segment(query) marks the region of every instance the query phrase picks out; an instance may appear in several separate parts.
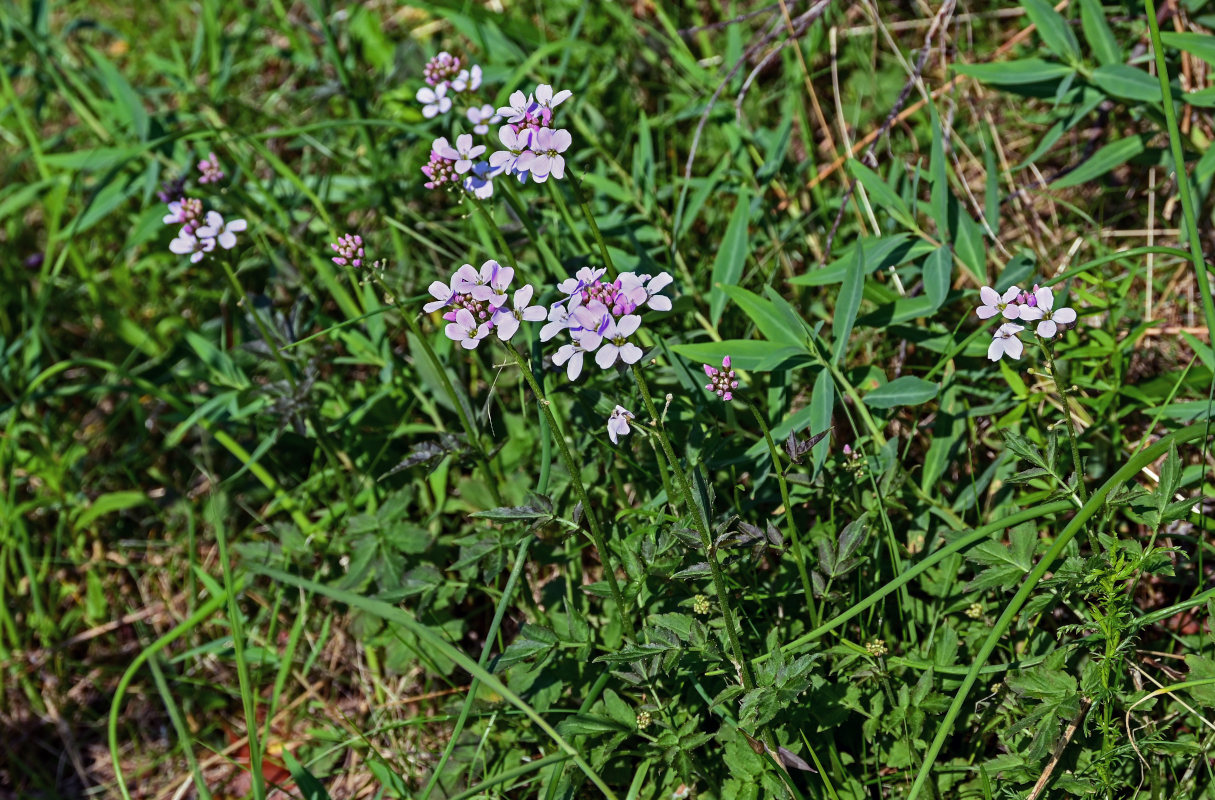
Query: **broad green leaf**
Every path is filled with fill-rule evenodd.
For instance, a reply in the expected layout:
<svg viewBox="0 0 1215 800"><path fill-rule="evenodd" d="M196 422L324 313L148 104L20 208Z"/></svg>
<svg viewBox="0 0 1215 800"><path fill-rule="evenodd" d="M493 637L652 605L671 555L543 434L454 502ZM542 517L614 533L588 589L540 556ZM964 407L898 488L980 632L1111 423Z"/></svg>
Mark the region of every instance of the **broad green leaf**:
<svg viewBox="0 0 1215 800"><path fill-rule="evenodd" d="M788 367L791 360L801 364L812 363L804 348L791 346L756 340L727 340L720 342L710 342L676 345L671 349L678 354L696 363L707 363L720 366L722 358L727 355L732 357L732 366L739 369L761 371L768 371L783 365Z"/></svg>
<svg viewBox="0 0 1215 800"><path fill-rule="evenodd" d="M856 318L863 294L866 275L865 268L864 249L862 243L858 241L854 254L851 267L843 282L836 304L832 323L833 341L832 361L837 364L841 363L848 348L848 343Z"/></svg>
<svg viewBox="0 0 1215 800"><path fill-rule="evenodd" d="M331 800L330 796L322 783L305 767L296 759L288 749L284 748L281 752L284 764L290 773L302 800Z"/></svg>
<svg viewBox="0 0 1215 800"><path fill-rule="evenodd" d="M1056 11L1048 0L1020 0L1029 18L1035 25L1043 41L1054 54L1073 64L1079 62L1080 58L1079 44L1066 19Z"/></svg>
<svg viewBox="0 0 1215 800"><path fill-rule="evenodd" d="M953 228L952 233L953 247L959 259L981 283L986 280L986 243L983 231L979 223L963 208L959 199L951 195L949 199L949 219Z"/></svg>
<svg viewBox="0 0 1215 800"><path fill-rule="evenodd" d="M900 233L890 236L864 240L866 274L871 274L877 270L899 265L932 251L935 246L920 238L912 240L905 234ZM862 245L858 244L844 250L840 257L825 267L795 277L789 282L797 285L816 286L843 282L853 261L853 250Z"/></svg>
<svg viewBox="0 0 1215 800"><path fill-rule="evenodd" d="M82 511L75 522L76 529L83 529L102 516L150 503L145 492L137 490L124 490L101 495Z"/></svg>
<svg viewBox="0 0 1215 800"><path fill-rule="evenodd" d="M1123 64L1110 64L1096 68L1090 78L1091 82L1106 93L1116 97L1133 100L1151 102L1162 102L1162 97L1159 81L1142 70Z"/></svg>
<svg viewBox="0 0 1215 800"><path fill-rule="evenodd" d="M749 248L748 232L750 217L750 197L746 191L742 191L739 195L725 235L722 241L713 265L712 274L712 287L710 293L710 308L711 318L714 325L718 323L727 298L722 286L736 285L742 274Z"/></svg>
<svg viewBox="0 0 1215 800"><path fill-rule="evenodd" d="M1215 66L1215 36L1204 34L1195 33L1161 32L1161 41L1165 46L1181 50L1191 54Z"/></svg>
<svg viewBox="0 0 1215 800"><path fill-rule="evenodd" d="M1100 65L1122 64L1123 60L1117 41L1106 19L1100 0L1080 0L1082 29L1091 51Z"/></svg>
<svg viewBox="0 0 1215 800"><path fill-rule="evenodd" d="M930 114L931 129L931 137L929 171L932 183L930 194L930 211L937 228L937 235L943 244L950 244L953 240L952 231L949 222L949 206L950 192L948 184L948 174L943 145L943 133L939 116L933 107Z"/></svg>
<svg viewBox="0 0 1215 800"><path fill-rule="evenodd" d="M1204 108L1215 107L1215 86L1197 91L1184 93L1181 97L1182 101L1191 105ZM1212 152L1209 147L1207 153Z"/></svg>
<svg viewBox="0 0 1215 800"><path fill-rule="evenodd" d="M863 399L864 403L870 407L883 409L924 403L936 397L940 389L939 385L915 376L902 376L866 394Z"/></svg>
<svg viewBox="0 0 1215 800"><path fill-rule="evenodd" d="M954 69L959 73L993 85L1004 86L1014 86L1048 82L1058 80L1075 73L1071 67L1055 62L1049 62L1041 59L1031 58L1014 61L974 64L955 64Z"/></svg>
<svg viewBox="0 0 1215 800"><path fill-rule="evenodd" d="M823 368L817 376L812 390L810 424L811 431L816 433L831 429L835 402L835 389L831 374L827 368ZM825 461L829 451L829 442L831 437L827 436L812 448L813 475L817 475Z"/></svg>
<svg viewBox="0 0 1215 800"><path fill-rule="evenodd" d="M952 282L953 259L952 254L947 246L941 246L928 256L924 263L923 270L923 278L926 295L932 303L934 310L940 308L946 298Z"/></svg>
<svg viewBox="0 0 1215 800"><path fill-rule="evenodd" d="M1089 159L1070 172L1050 184L1050 188L1063 189L1082 184L1105 174L1145 151L1145 137L1141 135L1124 138L1102 147Z"/></svg>
<svg viewBox="0 0 1215 800"><path fill-rule="evenodd" d="M873 199L903 227L913 230L917 227L911 210L895 190L877 173L858 160L850 159L847 164L849 170Z"/></svg>
<svg viewBox="0 0 1215 800"><path fill-rule="evenodd" d="M722 288L733 302L743 310L767 340L796 347L801 347L805 344L801 328L793 329L787 326L773 303L743 288L735 286L726 286Z"/></svg>

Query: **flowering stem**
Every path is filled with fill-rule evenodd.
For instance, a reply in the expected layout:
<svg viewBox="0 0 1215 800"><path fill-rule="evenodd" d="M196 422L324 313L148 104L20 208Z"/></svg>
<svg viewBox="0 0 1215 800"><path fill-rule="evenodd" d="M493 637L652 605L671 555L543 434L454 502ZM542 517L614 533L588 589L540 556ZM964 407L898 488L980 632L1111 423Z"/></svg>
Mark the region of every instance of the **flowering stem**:
<svg viewBox="0 0 1215 800"><path fill-rule="evenodd" d="M794 558L805 593L806 604L810 611L812 626L817 626L819 616L813 601L812 585L806 568L791 504L784 469L776 446L768 425L757 407L748 400L745 405L750 409L763 433L773 462L784 508L786 535L790 542Z"/></svg>
<svg viewBox="0 0 1215 800"><path fill-rule="evenodd" d="M581 182L571 169L567 168L568 174L581 210L588 223L594 237L598 245L604 260L604 265L609 271L609 275L614 278L617 272L604 239L581 189Z"/></svg>
<svg viewBox="0 0 1215 800"><path fill-rule="evenodd" d="M1077 488L1082 504L1087 502L1088 496L1084 481L1084 475L1078 450L1077 438L1074 430L1069 397L1064 381L1061 380L1056 367L1051 347L1043 337L1039 336L1038 340L1047 357L1051 377L1059 391L1062 399L1064 413L1067 425L1067 430L1076 478Z"/></svg>
<svg viewBox="0 0 1215 800"><path fill-rule="evenodd" d="M439 360L427 337L423 335L416 318L412 314L404 313L402 315L414 336L421 345L434 371L438 376L457 413L469 443L473 445L484 467L487 479L486 483L496 504L501 505L501 496L498 488L501 476L496 481L493 476L488 453L483 446L480 435L474 426L461 396L457 394L444 366Z"/></svg>
<svg viewBox="0 0 1215 800"><path fill-rule="evenodd" d="M555 278L561 280L567 277L559 259L540 235L534 223L520 200L516 191L510 180L504 180L497 182L505 188L505 195L507 202L528 231L528 235L548 264Z"/></svg>
<svg viewBox="0 0 1215 800"><path fill-rule="evenodd" d="M599 554L613 599L616 604L627 635L632 638L636 635L631 614L625 603L599 523L583 484L578 466L560 429L543 390L518 349L511 342L505 342L506 346L514 357L524 377L531 387L546 418L552 435L558 444L563 461L570 475L571 484L583 510L593 543Z"/></svg>
<svg viewBox="0 0 1215 800"><path fill-rule="evenodd" d="M654 430L661 444L668 463L677 480L685 505L692 517L704 549L721 609L726 632L745 691L753 691L754 685L748 663L743 654L731 604L707 520L703 517L693 499L692 490L667 437L662 420L654 404L646 382L637 364L632 364L632 371L647 410L653 420Z"/></svg>

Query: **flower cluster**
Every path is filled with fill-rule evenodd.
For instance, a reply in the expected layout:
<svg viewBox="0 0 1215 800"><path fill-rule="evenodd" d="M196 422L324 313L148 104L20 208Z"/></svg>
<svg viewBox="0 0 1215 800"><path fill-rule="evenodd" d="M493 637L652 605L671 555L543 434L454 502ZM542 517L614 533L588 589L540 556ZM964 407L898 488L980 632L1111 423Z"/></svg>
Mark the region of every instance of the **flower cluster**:
<svg viewBox="0 0 1215 800"><path fill-rule="evenodd" d="M429 61L422 72L427 86L420 88L416 94L417 101L423 105L423 116L429 119L446 113L452 108L453 100L449 94L459 94L467 92L475 92L480 86L482 79L482 68L478 65L473 65L468 69L463 69L459 58L447 52L441 52Z"/></svg>
<svg viewBox="0 0 1215 800"><path fill-rule="evenodd" d="M198 167L201 173L201 177L198 180L200 184L218 183L226 177L220 166L218 159L214 152L209 152L209 158L199 162Z"/></svg>
<svg viewBox="0 0 1215 800"><path fill-rule="evenodd" d="M618 361L632 365L641 359L644 351L629 339L640 328L641 318L637 312L644 306L661 311L671 310L671 300L658 293L673 281L669 274L663 272L656 276L621 273L615 281L603 281L605 269L585 267L579 270L575 277L562 281L557 287L563 298L550 305L546 324L540 332L541 341L548 341L565 331L571 342L562 345L554 356L554 364L565 365L569 380L574 380L580 375L586 353L596 352L595 361L603 370L611 369Z"/></svg>
<svg viewBox="0 0 1215 800"><path fill-rule="evenodd" d="M711 381L705 386L706 390L713 392L724 401L730 401L734 398L732 392L739 385L734 371L731 367L731 359L728 355L723 358L721 369L716 368L708 364L703 365L704 371Z"/></svg>
<svg viewBox="0 0 1215 800"><path fill-rule="evenodd" d="M162 197L171 199L167 202L168 212L163 218L164 225L181 225L176 237L170 243L169 248L172 252L182 255L190 254L191 263L197 263L218 246L224 249L233 249L237 242L236 233L247 230L247 222L243 219L225 220L221 214L214 210L204 211L202 200L186 196L184 192L184 180L178 180L164 186ZM210 153L210 158L199 163L199 167L203 174L198 183L216 183L225 177L214 154Z"/></svg>
<svg viewBox="0 0 1215 800"><path fill-rule="evenodd" d="M332 257L332 261L339 266L345 266L349 265L355 268L362 267L364 255L363 240L359 234L346 234L330 245L331 249L339 255Z"/></svg>
<svg viewBox="0 0 1215 800"><path fill-rule="evenodd" d="M502 341L509 341L518 331L522 321L542 321L546 315L544 307L530 305L535 289L530 285L525 285L514 292L513 298L508 298L507 290L514 276L514 268L501 266L497 261L489 260L484 263L479 270L468 264L461 266L446 284L435 280L428 289L435 300L423 306L427 314L448 307L442 318L449 322L445 329L445 334L466 349L474 349L493 330Z"/></svg>
<svg viewBox="0 0 1215 800"><path fill-rule="evenodd" d="M1013 321L1036 322L1036 334L1046 339L1051 339L1059 332L1059 325L1066 325L1076 322L1077 312L1069 307L1054 308L1054 292L1049 288L1035 285L1032 292L1026 292L1015 286L1011 287L1001 295L987 285L980 289L981 304L975 312L982 319L987 320L998 316L1005 320L993 334L993 340L988 349L988 359L996 361L1006 354L1015 359L1019 359L1025 348L1017 335L1026 328Z"/></svg>
<svg viewBox="0 0 1215 800"><path fill-rule="evenodd" d="M572 96L572 92L566 89L555 93L549 84L540 84L531 96L517 90L509 97L509 105L499 108L496 113L507 121L497 132L503 148L490 155L489 163L494 169L514 176L523 182L529 175L535 182L544 182L551 176L557 179L563 178L565 171L564 153L573 141L568 130L553 127L554 109Z"/></svg>

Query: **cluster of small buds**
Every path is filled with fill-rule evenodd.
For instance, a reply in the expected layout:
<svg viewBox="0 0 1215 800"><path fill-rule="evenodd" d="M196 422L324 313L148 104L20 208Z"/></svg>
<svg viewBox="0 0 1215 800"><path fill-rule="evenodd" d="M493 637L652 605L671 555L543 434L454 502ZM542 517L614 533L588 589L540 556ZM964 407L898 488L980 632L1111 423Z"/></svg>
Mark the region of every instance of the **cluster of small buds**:
<svg viewBox="0 0 1215 800"><path fill-rule="evenodd" d="M977 620L983 616L983 607L981 603L975 602L970 605L965 612L967 617Z"/></svg>
<svg viewBox="0 0 1215 800"><path fill-rule="evenodd" d="M439 137L433 141L428 164L420 169L429 180L423 185L428 189L435 189L448 184L455 185L459 179L455 166L459 153L452 148L445 137Z"/></svg>
<svg viewBox="0 0 1215 800"><path fill-rule="evenodd" d="M430 59L423 69L424 78L427 84L432 87L444 84L458 75L460 71L460 59L447 52L443 51Z"/></svg>
<svg viewBox="0 0 1215 800"><path fill-rule="evenodd" d="M620 405L616 405L615 409L611 413L607 422L607 428L609 437L613 444L618 444L618 437L622 435L628 435L630 432L630 422L635 419L635 415Z"/></svg>
<svg viewBox="0 0 1215 800"><path fill-rule="evenodd" d="M202 201L196 198L183 197L182 199L168 203L169 213L163 217L164 224L182 224L181 232L188 235L193 234L200 227L203 219L203 210Z"/></svg>
<svg viewBox="0 0 1215 800"><path fill-rule="evenodd" d="M975 311L981 319L987 320L998 316L1005 320L993 334L993 340L988 349L988 359L996 361L1006 354L1015 359L1019 359L1025 348L1017 335L1026 328L1013 321L1036 322L1036 334L1045 339L1052 339L1058 334L1060 325L1070 325L1077 320L1076 310L1067 307L1055 308L1054 292L1048 287L1040 287L1035 284L1032 292L1023 291L1017 286L1011 287L1001 294L991 287L983 286L980 290L981 305Z"/></svg>
<svg viewBox="0 0 1215 800"><path fill-rule="evenodd" d="M693 612L700 615L707 615L711 609L710 600L704 595L698 594L693 597Z"/></svg>
<svg viewBox="0 0 1215 800"><path fill-rule="evenodd" d="M442 318L449 322L445 329L445 334L466 349L474 349L493 330L501 341L509 341L517 332L524 321L534 322L544 320L546 313L543 307L530 305L535 288L528 284L515 291L512 297L508 297L507 290L514 276L514 268L501 266L497 261L489 260L478 270L469 264L462 265L452 276L447 284L435 280L428 289L435 300L423 306L426 314L448 307Z"/></svg>
<svg viewBox="0 0 1215 800"><path fill-rule="evenodd" d="M888 651L883 639L874 639L874 640L865 644L865 649L869 655L876 658L886 655Z"/></svg>
<svg viewBox="0 0 1215 800"><path fill-rule="evenodd" d="M247 222L243 219L225 220L223 216L214 210L204 212L203 202L199 199L184 196L184 180L167 183L161 197L178 196L168 202L168 212L162 220L165 225L181 225L178 234L168 245L171 252L181 255L190 255L191 263L197 263L218 246L229 250L235 247L237 242L236 233L247 230ZM210 162L203 161L211 171L205 170L200 183L215 182L224 178L212 153Z"/></svg>
<svg viewBox="0 0 1215 800"><path fill-rule="evenodd" d="M217 183L225 179L226 175L222 170L217 157L214 152L210 152L208 159L201 160L197 166L201 174L198 180L200 184L204 184Z"/></svg>
<svg viewBox="0 0 1215 800"><path fill-rule="evenodd" d="M723 358L721 369L716 368L708 364L703 365L704 370L710 382L705 385L705 389L714 393L723 400L728 402L733 399L733 391L739 385L734 371L731 367L731 359L728 355Z"/></svg>
<svg viewBox="0 0 1215 800"><path fill-rule="evenodd" d="M332 257L332 261L339 266L351 266L357 269L363 265L364 251L361 235L348 233L338 239L338 241L330 244L331 249L339 255Z"/></svg>
<svg viewBox="0 0 1215 800"><path fill-rule="evenodd" d="M481 86L482 70L478 64L468 69L461 68L461 60L447 52L441 52L430 60L423 70L423 76L427 86L419 88L416 94L416 100L423 105L423 115L428 119L447 113L451 109L453 101L450 95L475 92Z"/></svg>
<svg viewBox="0 0 1215 800"><path fill-rule="evenodd" d="M186 176L182 175L175 178L162 181L161 188L157 193L157 197L162 203L169 204L183 200L185 197L185 192Z"/></svg>
<svg viewBox="0 0 1215 800"><path fill-rule="evenodd" d="M644 730L652 724L652 714L647 710L643 710L636 715L636 725L639 730Z"/></svg>
<svg viewBox="0 0 1215 800"><path fill-rule="evenodd" d="M610 369L619 361L629 365L637 363L643 355L641 348L628 340L640 328L641 318L637 312L644 306L661 311L671 310L671 300L658 293L672 282L672 278L666 272L655 276L621 273L615 281L603 281L605 269L585 267L577 272L575 277L562 281L557 287L563 298L550 306L546 324L540 332L541 341L549 341L563 331L569 334L570 342L559 348L553 359L556 365L564 365L571 382L580 375L586 353L595 352L595 361L604 370Z"/></svg>
<svg viewBox="0 0 1215 800"><path fill-rule="evenodd" d="M568 130L555 128L553 124L555 108L573 95L571 91L563 90L555 93L549 84L540 84L531 96L517 90L509 97L509 104L498 109L496 114L507 121L497 132L503 148L490 155L489 163L495 170L514 176L523 183L529 177L536 182L545 182L550 177L562 179L565 173L565 160L562 154L572 145L572 138Z"/></svg>
<svg viewBox="0 0 1215 800"><path fill-rule="evenodd" d="M844 460L843 465L845 469L859 472L863 470L865 465L863 456L859 449L853 448L848 444L845 444L842 449L842 453Z"/></svg>

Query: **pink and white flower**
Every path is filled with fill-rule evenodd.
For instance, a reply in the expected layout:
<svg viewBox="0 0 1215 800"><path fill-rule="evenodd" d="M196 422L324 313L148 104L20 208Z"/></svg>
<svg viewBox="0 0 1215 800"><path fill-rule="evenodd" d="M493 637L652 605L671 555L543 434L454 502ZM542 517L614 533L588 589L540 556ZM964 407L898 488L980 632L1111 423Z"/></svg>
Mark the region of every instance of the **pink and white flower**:
<svg viewBox="0 0 1215 800"><path fill-rule="evenodd" d="M642 358L644 352L637 345L627 341L627 337L636 332L640 325L641 319L639 315L626 315L617 320L608 320L602 334L603 341L596 354L596 363L603 369L610 369L618 359L627 364L634 364Z"/></svg>
<svg viewBox="0 0 1215 800"><path fill-rule="evenodd" d="M554 94L551 86L547 84L540 84L537 88L534 97L537 104L542 107L551 110L561 103L572 96L572 92L568 90L563 90Z"/></svg>
<svg viewBox="0 0 1215 800"><path fill-rule="evenodd" d="M1068 307L1054 308L1054 298L1053 291L1048 287L1035 288L1033 295L1034 301L1033 305L1027 302L1019 307L1020 319L1027 322L1037 322L1036 334L1047 339L1053 338L1057 333L1059 324L1073 324L1077 318L1076 310Z"/></svg>
<svg viewBox="0 0 1215 800"><path fill-rule="evenodd" d="M607 428L609 437L613 444L618 444L618 437L630 433L629 422L635 419L635 415L620 405L616 405L615 409L611 413L607 422Z"/></svg>
<svg viewBox="0 0 1215 800"><path fill-rule="evenodd" d="M1024 326L1011 323L1003 323L994 335L988 350L988 360L997 361L1006 354L1015 359L1019 359L1023 353L1024 347L1017 334L1024 329Z"/></svg>
<svg viewBox="0 0 1215 800"><path fill-rule="evenodd" d="M454 168L457 174L462 175L472 170L474 160L480 156L487 148L483 145L474 145L472 134L461 134L457 138L455 147L447 146L444 150L440 151L440 155L454 162Z"/></svg>
<svg viewBox="0 0 1215 800"><path fill-rule="evenodd" d="M488 335L490 327L488 322L478 322L467 308L461 308L456 314L455 320L446 326L445 335L454 341L458 341L464 349L475 349L481 340Z"/></svg>
<svg viewBox="0 0 1215 800"><path fill-rule="evenodd" d="M191 254L191 263L196 263L202 260L205 254L215 249L215 238L201 238L183 230L179 235L170 242L169 249L173 252L179 254Z"/></svg>
<svg viewBox="0 0 1215 800"><path fill-rule="evenodd" d="M487 135L490 125L498 123L501 118L497 114L493 106L489 104L485 104L479 107L474 107L467 109L466 114L469 121L474 125L473 130L477 135Z"/></svg>
<svg viewBox="0 0 1215 800"><path fill-rule="evenodd" d="M494 315L493 324L499 338L503 341L509 341L518 330L522 321L540 321L545 319L546 313L543 307L529 305L535 289L530 285L526 285L515 291L513 298L513 308L500 307Z"/></svg>
<svg viewBox="0 0 1215 800"><path fill-rule="evenodd" d="M225 223L224 218L218 212L208 211L206 217L206 225L198 228L195 234L201 239L214 239L217 244L225 249L232 249L237 243L236 233L245 231L248 223L243 219L236 219Z"/></svg>
<svg viewBox="0 0 1215 800"><path fill-rule="evenodd" d="M572 139L568 131L563 129L540 128L533 136L530 150L521 154L518 160L518 169L529 173L536 182L545 182L550 175L558 179L564 178L565 161L561 154L571 145Z"/></svg>
<svg viewBox="0 0 1215 800"><path fill-rule="evenodd" d="M447 95L447 83L440 83L433 88L426 87L419 88L416 94L416 100L423 105L422 113L425 118L430 119L442 114L446 114L452 108L452 100Z"/></svg>
<svg viewBox="0 0 1215 800"><path fill-rule="evenodd" d="M980 290L980 296L982 303L976 311L977 315L984 320L1000 315L1009 320L1015 320L1019 318L1020 311L1017 300L1021 292L1020 288L1015 286L1009 288L1001 295L989 286L983 286Z"/></svg>

